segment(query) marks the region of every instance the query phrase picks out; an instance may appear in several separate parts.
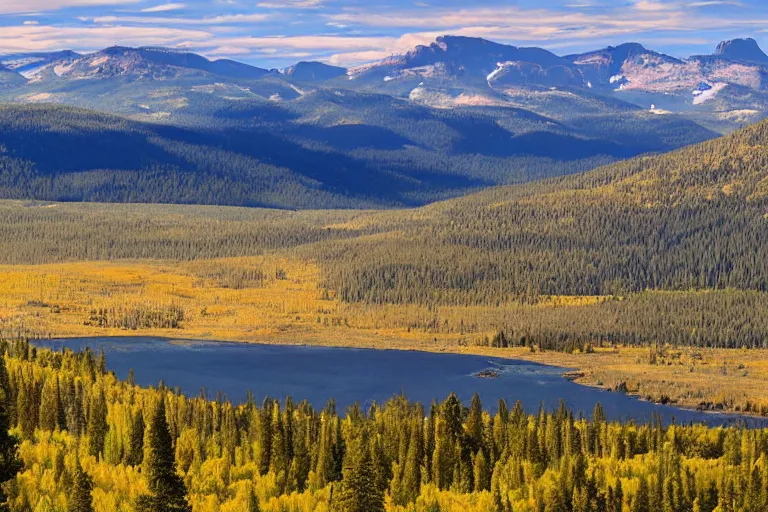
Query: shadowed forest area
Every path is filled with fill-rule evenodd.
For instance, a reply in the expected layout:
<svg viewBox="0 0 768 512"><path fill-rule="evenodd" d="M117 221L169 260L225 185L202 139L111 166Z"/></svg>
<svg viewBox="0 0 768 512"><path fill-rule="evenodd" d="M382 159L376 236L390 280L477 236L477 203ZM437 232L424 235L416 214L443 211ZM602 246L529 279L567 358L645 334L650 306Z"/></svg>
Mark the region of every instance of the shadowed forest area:
<svg viewBox="0 0 768 512"><path fill-rule="evenodd" d="M480 108L451 111L430 109L384 96L348 92L318 91L289 106L247 101L208 105L212 100L200 92L182 116L166 124L142 122L88 110L52 105L0 105L0 198L84 202L205 204L283 208L387 208L417 206L493 186L585 171L602 164L648 152L667 151L717 135L683 118L663 119L630 111L600 117L600 122L575 126L517 109ZM551 156L551 147L559 147L557 158Z"/></svg>

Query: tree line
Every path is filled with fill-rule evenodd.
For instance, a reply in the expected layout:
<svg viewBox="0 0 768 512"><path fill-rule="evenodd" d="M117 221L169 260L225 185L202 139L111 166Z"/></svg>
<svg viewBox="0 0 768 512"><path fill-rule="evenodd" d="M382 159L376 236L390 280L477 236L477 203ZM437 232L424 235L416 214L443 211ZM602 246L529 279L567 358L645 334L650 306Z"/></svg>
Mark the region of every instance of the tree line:
<svg viewBox="0 0 768 512"><path fill-rule="evenodd" d="M363 411L357 404L340 413L332 400L319 410L307 403L267 398L258 405L255 396L236 406L220 396L212 401L203 394L191 398L162 384L145 390L108 372L103 354L41 351L24 342L4 342L0 380L6 399L3 404L11 431L19 436L22 468L11 463L6 489L8 510L129 511L287 510L356 512L453 510L458 502L464 510L490 512L646 512L658 509L673 512L761 512L768 506L768 430L665 424L655 418L647 424L611 422L598 403L589 418L575 415L562 404L556 410L527 414L520 403L499 402L493 411L484 408L477 395L466 405L454 395L425 407L399 396Z"/></svg>

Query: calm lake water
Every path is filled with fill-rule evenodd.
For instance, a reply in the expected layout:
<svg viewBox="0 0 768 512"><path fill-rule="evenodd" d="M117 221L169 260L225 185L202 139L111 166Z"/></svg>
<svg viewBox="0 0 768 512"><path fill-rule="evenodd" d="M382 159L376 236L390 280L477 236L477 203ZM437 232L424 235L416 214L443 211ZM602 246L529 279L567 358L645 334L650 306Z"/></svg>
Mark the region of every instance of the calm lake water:
<svg viewBox="0 0 768 512"><path fill-rule="evenodd" d="M652 404L620 394L584 387L561 377L565 370L527 362L466 355L319 347L261 345L199 341L174 341L159 338L133 337L129 338L93 338L41 341L36 346L60 350L64 347L77 351L90 347L93 351L105 350L109 369L125 380L130 368L134 369L137 383L144 386L157 385L161 379L170 387L178 387L188 395L198 395L203 387L211 398L220 390L233 402L243 401L249 389L260 400L267 396L283 399L289 395L296 401L307 399L318 409L332 396L341 409L356 402L366 405L374 401L381 403L402 392L411 400L429 404L433 399L442 400L453 390L467 405L474 392L478 392L486 408L495 409L499 399L505 398L511 408L516 400L521 400L528 411L535 412L542 402L547 409L557 408L561 397L574 412L589 415L597 402L601 402L609 419L647 421L655 411L667 422L674 420L679 423L700 422L717 425L740 421L738 416L701 413ZM499 378L478 378L476 373L490 369L497 370ZM768 426L768 421L745 419L752 426Z"/></svg>

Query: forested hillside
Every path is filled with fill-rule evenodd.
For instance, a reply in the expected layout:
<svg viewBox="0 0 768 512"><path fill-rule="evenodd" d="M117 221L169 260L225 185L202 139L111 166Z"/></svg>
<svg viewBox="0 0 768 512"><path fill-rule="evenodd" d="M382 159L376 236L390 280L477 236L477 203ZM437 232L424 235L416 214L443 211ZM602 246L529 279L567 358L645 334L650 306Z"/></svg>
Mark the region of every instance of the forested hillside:
<svg viewBox="0 0 768 512"><path fill-rule="evenodd" d="M260 255L269 251L319 265L318 294L373 311L391 305L406 308L399 320L386 319L394 326L438 334L465 334L478 339L491 329L505 332L509 345L535 345L552 349L583 349L599 340L638 345L666 342L705 347L764 347L768 334L765 294L768 290L768 225L767 122L726 137L665 155L639 158L575 176L497 189L416 209L378 212L354 211L295 212L230 208L135 205L89 205L34 203L4 203L0 223L2 262L14 264L90 260L141 259L191 260ZM536 310L537 303L549 304L562 296L597 296L578 308ZM470 309L517 305L532 307L483 315ZM464 307L438 323L436 308ZM343 313L327 320L342 323Z"/></svg>
<svg viewBox="0 0 768 512"><path fill-rule="evenodd" d="M189 93L180 101L184 106L164 117L135 116L143 122L91 111L51 105L11 105L0 107L0 198L72 201L209 204L287 208L357 208L415 206L499 184L518 183L549 176L568 174L646 152L665 151L709 138L714 134L683 118L656 116L628 108L616 115L600 112L562 122L515 108L475 108L452 111L433 109L382 95L325 90L313 92L285 105L255 99L225 100L202 91ZM147 84L138 84L128 89L141 90ZM172 100L157 92L158 101Z"/></svg>
<svg viewBox="0 0 768 512"><path fill-rule="evenodd" d="M574 177L494 190L400 215L382 214L373 221L386 235L340 243L322 252L329 259L328 286L337 287L342 297L349 301L463 304L491 304L523 297L535 300L536 295L602 295L625 294L644 290L737 289L768 291L768 250L763 242L768 236L768 124L762 123L730 136L661 156L638 158Z"/></svg>
<svg viewBox="0 0 768 512"><path fill-rule="evenodd" d="M314 404L266 399L258 406L254 397L242 404L233 404L220 397L213 402L203 395L190 399L160 384L157 389L142 389L107 372L105 359L90 352L79 354L35 350L24 343L3 343L0 373L3 398L0 413L21 440L19 454L25 468L16 477L11 450L2 467L9 469L8 503L10 511L47 510L90 510L100 512L144 510L270 512L286 511L380 512L388 511L541 512L667 511L672 512L763 512L768 506L768 430L665 425L655 421L646 425L610 423L598 403L588 420L564 408L527 415L521 404L494 403L495 411L484 410L478 397L464 405L452 394L443 403L413 404L400 396L364 411L355 405L342 413L331 400L321 409Z"/></svg>

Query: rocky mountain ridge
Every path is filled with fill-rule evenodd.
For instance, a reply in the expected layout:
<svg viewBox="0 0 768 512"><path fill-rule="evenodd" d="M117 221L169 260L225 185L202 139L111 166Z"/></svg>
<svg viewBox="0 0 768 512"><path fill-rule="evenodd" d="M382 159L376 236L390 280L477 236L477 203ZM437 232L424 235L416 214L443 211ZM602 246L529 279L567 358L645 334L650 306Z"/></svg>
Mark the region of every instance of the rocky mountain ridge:
<svg viewBox="0 0 768 512"><path fill-rule="evenodd" d="M130 48L116 46L83 56L72 51L20 54L0 57L1 100L13 102L54 102L155 118L169 115L189 105L191 93L204 93L223 101L247 99L272 102L291 101L317 89L334 88L385 95L437 108L488 107L522 108L557 119L590 113L627 110L627 105L657 114L678 113L697 118L723 132L764 117L768 111L768 57L752 38L721 42L713 54L680 59L654 51L634 42L580 54L560 56L541 48L506 45L483 39L448 35L439 37L433 42L364 66L348 69L317 62L302 62L281 71L264 69L228 59L213 60L187 51L161 48Z"/></svg>

